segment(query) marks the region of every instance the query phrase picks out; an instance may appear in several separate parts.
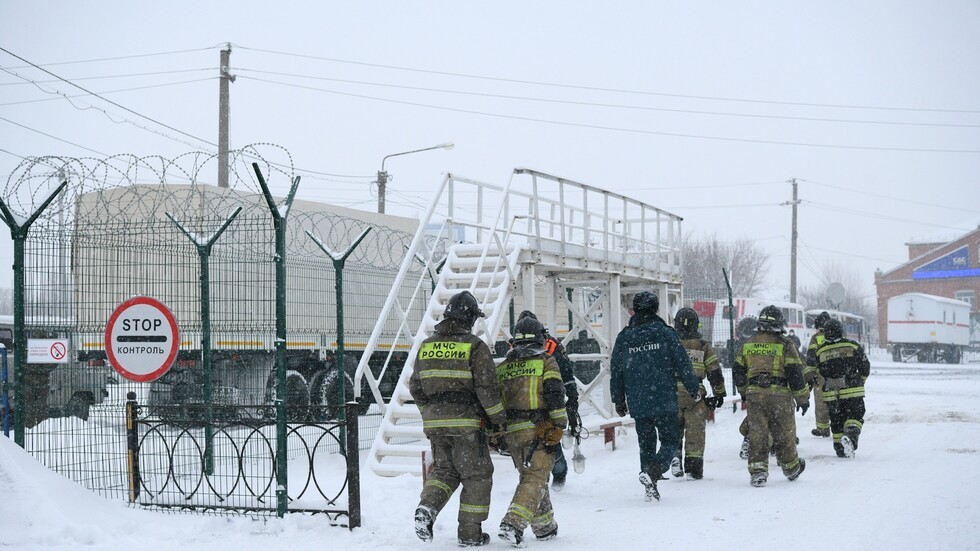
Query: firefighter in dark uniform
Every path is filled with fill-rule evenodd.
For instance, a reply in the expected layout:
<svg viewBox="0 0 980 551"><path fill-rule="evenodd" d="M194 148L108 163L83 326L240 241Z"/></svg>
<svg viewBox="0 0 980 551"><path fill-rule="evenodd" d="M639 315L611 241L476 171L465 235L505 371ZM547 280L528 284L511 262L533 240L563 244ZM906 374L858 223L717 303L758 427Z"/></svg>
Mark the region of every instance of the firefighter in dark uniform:
<svg viewBox="0 0 980 551"><path fill-rule="evenodd" d="M692 401L700 401L699 384L688 355L674 331L657 314L660 300L654 293L643 291L634 296L633 303L634 315L630 318L628 326L621 331L616 338L611 358L611 396L617 415L624 416L629 414L634 418L640 450L640 472L638 477L645 490L645 501L660 500L657 482L663 473L667 471L679 445L679 420L677 396L677 378L681 380ZM657 450L658 437L661 445Z"/></svg>
<svg viewBox="0 0 980 551"><path fill-rule="evenodd" d="M769 462L769 438L771 434L778 464L784 475L792 482L804 471L805 461L797 455L794 405L805 413L809 406L808 400L809 390L804 380L802 366L796 347L784 334L784 317L777 307L771 305L763 308L759 314L757 333L744 343L733 369L733 379L738 391L750 404L747 411L749 444L748 468L751 486L760 487L767 483Z"/></svg>
<svg viewBox="0 0 980 551"><path fill-rule="evenodd" d="M417 536L424 541L431 541L434 520L456 490L461 485L457 532L459 544L465 546L486 545L490 536L483 532L481 524L489 515L493 468L483 428L485 417L491 425L502 426L506 420L495 373L495 366L489 347L471 332L475 319L484 316L474 296L466 290L455 295L448 301L442 321L435 325L433 335L421 343L409 384L409 390L422 415L424 432L431 444L434 470L425 483L415 515L415 528Z"/></svg>
<svg viewBox="0 0 980 551"><path fill-rule="evenodd" d="M565 405L568 419L568 429L574 434L578 429L578 390L574 372L574 365L568 356L562 343L556 338L548 333L545 327L545 351L557 361L564 387L566 399ZM568 471L568 465L561 446L556 447L555 464L552 470L552 488L557 491L561 490L565 483ZM519 320L528 317L537 320L536 314L528 310L520 312Z"/></svg>
<svg viewBox="0 0 980 551"><path fill-rule="evenodd" d="M823 397L828 407L834 448L838 456L851 458L858 447L858 438L862 430L865 411L864 396L865 396L864 383L870 372L870 363L861 345L854 341L844 338L842 325L838 320L830 319L823 326L825 342L817 351L817 367L824 380Z"/></svg>
<svg viewBox="0 0 980 551"><path fill-rule="evenodd" d="M758 323L756 316L746 316L739 321L736 327L735 356L736 358L740 355L743 344L755 334ZM743 438L740 448L739 458L747 460L749 456L748 421L747 415L739 425L739 431ZM746 411L749 405L743 398L744 408Z"/></svg>
<svg viewBox="0 0 980 551"><path fill-rule="evenodd" d="M831 318L828 312L823 311L814 318L814 326L816 331L811 338L806 351L806 366L804 370L804 377L812 389L814 401L815 419L816 427L810 431L812 435L820 437L830 437L830 418L827 405L823 396L824 378L817 368L817 354L825 339L824 330L825 325Z"/></svg>
<svg viewBox="0 0 980 551"><path fill-rule="evenodd" d="M683 466L681 446L671 463L672 474L677 477L687 474L690 479L701 479L703 475L703 457L705 445L705 430L708 408L721 408L726 394L725 383L719 361L710 343L704 340L699 332L700 324L697 313L692 308L682 308L675 314L674 326L679 338L691 361L695 375L699 381L699 400L692 399L682 381L678 379L677 383L681 441L683 442ZM712 388L713 396L708 397L703 382L706 376Z"/></svg>
<svg viewBox="0 0 980 551"><path fill-rule="evenodd" d="M523 546L523 531L529 526L538 540L554 539L558 532L548 488L548 478L554 464L555 448L559 446L567 421L564 387L556 359L545 351L546 337L544 327L537 319L527 316L518 321L515 326L512 349L508 351L507 358L495 369L506 414L507 426L505 440L514 464L520 475L518 485L510 505L501 522L498 537L516 547Z"/></svg>

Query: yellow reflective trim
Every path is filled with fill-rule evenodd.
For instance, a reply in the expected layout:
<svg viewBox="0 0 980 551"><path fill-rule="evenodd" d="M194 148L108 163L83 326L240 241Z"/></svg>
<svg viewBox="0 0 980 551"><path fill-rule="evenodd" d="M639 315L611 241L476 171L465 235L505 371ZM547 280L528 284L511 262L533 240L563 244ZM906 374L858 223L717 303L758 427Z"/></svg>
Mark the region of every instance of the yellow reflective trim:
<svg viewBox="0 0 980 551"><path fill-rule="evenodd" d="M765 356L782 357L784 346L780 343L747 342L743 344L742 352L742 356Z"/></svg>
<svg viewBox="0 0 980 551"><path fill-rule="evenodd" d="M529 409L535 410L539 408L539 381L542 380L538 377L530 377L528 387L529 395Z"/></svg>
<svg viewBox="0 0 980 551"><path fill-rule="evenodd" d="M530 522L534 517L533 512L529 509L518 504L511 504L508 510L508 513L512 513Z"/></svg>
<svg viewBox="0 0 980 551"><path fill-rule="evenodd" d="M437 378L464 379L472 379L472 372L468 370L455 370L433 369L428 369L426 370L420 371L419 375L420 379Z"/></svg>
<svg viewBox="0 0 980 551"><path fill-rule="evenodd" d="M423 420L423 429L442 428L479 428L481 425L481 420L477 419L438 419L434 420Z"/></svg>
<svg viewBox="0 0 980 551"><path fill-rule="evenodd" d="M473 514L488 513L489 511L489 505L485 506L461 503L459 507L460 512L475 513Z"/></svg>
<svg viewBox="0 0 980 551"><path fill-rule="evenodd" d="M485 410L488 416L492 416L503 411L504 407L502 403L499 403Z"/></svg>
<svg viewBox="0 0 980 551"><path fill-rule="evenodd" d="M448 497L452 495L453 491L448 485L434 478L428 478L425 484L427 486L433 486L439 489L444 491Z"/></svg>
<svg viewBox="0 0 980 551"><path fill-rule="evenodd" d="M560 373L551 371L546 373L541 377L545 380L552 379L556 379L560 381L562 380L561 377Z"/></svg>
<svg viewBox="0 0 980 551"><path fill-rule="evenodd" d="M513 433L518 432L524 430L533 429L535 425L529 421L521 421L523 422L511 423L509 422L507 425L507 433Z"/></svg>
<svg viewBox="0 0 980 551"><path fill-rule="evenodd" d="M551 410L549 414L551 419L556 419L567 418L567 412L565 408Z"/></svg>
<svg viewBox="0 0 980 551"><path fill-rule="evenodd" d="M449 341L435 341L422 344L417 357L420 360L468 360L470 356L472 344Z"/></svg>

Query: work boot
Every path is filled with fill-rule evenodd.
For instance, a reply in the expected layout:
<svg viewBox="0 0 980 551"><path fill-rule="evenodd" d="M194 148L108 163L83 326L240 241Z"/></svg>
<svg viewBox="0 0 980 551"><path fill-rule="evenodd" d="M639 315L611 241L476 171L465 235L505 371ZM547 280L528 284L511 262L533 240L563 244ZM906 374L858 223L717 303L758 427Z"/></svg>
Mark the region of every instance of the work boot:
<svg viewBox="0 0 980 551"><path fill-rule="evenodd" d="M647 472L641 472L639 475L639 480L645 489L645 501L650 502L654 500L660 501L660 495L657 488L657 478L651 477Z"/></svg>
<svg viewBox="0 0 980 551"><path fill-rule="evenodd" d="M840 443L834 443L833 446L836 453L838 457L844 458L846 457L844 448L842 444Z"/></svg>
<svg viewBox="0 0 980 551"><path fill-rule="evenodd" d="M768 476L768 472L764 471L757 472L751 473L750 484L754 487L762 487L766 485Z"/></svg>
<svg viewBox="0 0 980 551"><path fill-rule="evenodd" d="M796 480L805 469L805 461L803 458L799 458L799 463L797 468L793 470L790 474L787 475L788 480L792 481Z"/></svg>
<svg viewBox="0 0 980 551"><path fill-rule="evenodd" d="M423 542L430 542L433 538L433 526L436 513L434 510L426 506L420 505L415 512L415 533Z"/></svg>
<svg viewBox="0 0 980 551"><path fill-rule="evenodd" d="M557 492L560 492L563 488L565 484L567 474L562 474L560 475L553 475L552 485L552 489Z"/></svg>
<svg viewBox="0 0 980 551"><path fill-rule="evenodd" d="M856 444L847 433L841 437L840 445L844 457L849 458L854 458L856 448Z"/></svg>
<svg viewBox="0 0 980 551"><path fill-rule="evenodd" d="M844 436L848 438L851 442L854 450L858 450L858 442L861 429L855 426L850 426L844 428Z"/></svg>
<svg viewBox="0 0 980 551"><path fill-rule="evenodd" d="M697 457L693 458L689 457L684 459L684 469L686 472L688 479L699 480L703 478L703 458Z"/></svg>
<svg viewBox="0 0 980 551"><path fill-rule="evenodd" d="M515 547L523 547L523 529L520 529L506 522L502 522L498 532L498 537L504 541ZM556 528L556 534L557 532L557 526Z"/></svg>
<svg viewBox="0 0 980 551"><path fill-rule="evenodd" d="M747 460L749 457L749 441L747 437L743 439L743 441L741 445L739 455L740 459Z"/></svg>
<svg viewBox="0 0 980 551"><path fill-rule="evenodd" d="M459 546L464 547L468 547L483 546L488 544L490 540L489 534L481 532L480 537L473 539L467 539L459 538L458 541Z"/></svg>
<svg viewBox="0 0 980 551"><path fill-rule="evenodd" d="M550 526L543 529L541 535L537 535L535 536L538 541L547 541L553 539L557 537L558 531L558 527L557 523L552 523Z"/></svg>
<svg viewBox="0 0 980 551"><path fill-rule="evenodd" d="M680 477L684 476L684 470L681 464L681 460L679 457L675 457L671 460L670 467L671 472L674 477Z"/></svg>
<svg viewBox="0 0 980 551"><path fill-rule="evenodd" d="M827 437L831 436L829 428L816 428L811 430L811 435L819 437Z"/></svg>

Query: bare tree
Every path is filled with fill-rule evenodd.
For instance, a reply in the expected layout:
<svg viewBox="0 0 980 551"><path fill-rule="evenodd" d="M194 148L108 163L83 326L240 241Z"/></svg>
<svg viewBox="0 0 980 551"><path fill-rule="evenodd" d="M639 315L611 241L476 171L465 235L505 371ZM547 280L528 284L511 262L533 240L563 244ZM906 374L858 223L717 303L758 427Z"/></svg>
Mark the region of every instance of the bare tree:
<svg viewBox="0 0 980 551"><path fill-rule="evenodd" d="M823 265L818 276L821 282L813 286L806 286L799 290L800 301L809 309L823 308L843 311L863 316L869 325L875 322L876 311L863 294L860 275L856 269L848 265L832 261ZM831 302L828 290L833 283L840 283L844 289L843 299L838 302Z"/></svg>
<svg viewBox="0 0 980 551"><path fill-rule="evenodd" d="M723 241L714 234L705 237L687 236L682 245L683 262L682 267L686 288L694 293L705 294L711 290L725 289L725 285L722 267L728 271L734 294L738 296L751 296L760 290L768 272L769 255L758 247L751 239L740 239L733 241Z"/></svg>

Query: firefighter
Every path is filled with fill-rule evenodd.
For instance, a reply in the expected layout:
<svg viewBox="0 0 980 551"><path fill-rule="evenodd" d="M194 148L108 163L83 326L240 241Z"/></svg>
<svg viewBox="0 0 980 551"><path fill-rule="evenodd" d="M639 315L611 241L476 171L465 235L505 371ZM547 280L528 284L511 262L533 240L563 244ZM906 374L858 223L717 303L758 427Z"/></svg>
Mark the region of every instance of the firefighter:
<svg viewBox="0 0 980 551"><path fill-rule="evenodd" d="M557 361L564 387L566 399L565 405L568 419L568 428L573 435L579 430L578 423L578 390L574 372L574 366L561 342L556 338L548 333L545 327L545 351ZM568 471L567 462L561 446L557 446L554 466L552 470L552 489L559 491L564 486ZM520 313L518 321L526 317L537 320L536 315L527 309Z"/></svg>
<svg viewBox="0 0 980 551"><path fill-rule="evenodd" d="M864 396L864 383L870 372L870 363L861 345L854 341L844 338L842 325L837 319L830 319L823 325L824 343L817 351L817 367L824 380L823 395L830 417L830 428L833 438L833 447L839 457L852 458L858 447L858 438L862 429L865 411Z"/></svg>
<svg viewBox="0 0 980 551"><path fill-rule="evenodd" d="M804 376L807 382L812 389L814 403L816 427L810 431L812 435L820 437L830 437L830 418L827 405L823 396L824 379L817 368L817 354L819 349L824 343L825 338L824 331L825 325L830 318L828 311L823 311L814 318L814 326L816 331L812 336L806 350L806 366L804 370Z"/></svg>
<svg viewBox="0 0 980 551"><path fill-rule="evenodd" d="M677 389L680 424L680 438L683 443L683 467L681 446L671 463L671 472L676 477L682 476L686 473L688 477L697 480L703 478L703 456L705 445L705 429L707 414L710 408L721 408L726 394L725 383L718 359L710 343L704 340L699 332L700 324L697 313L692 308L682 308L675 314L674 326L679 338L691 361L695 375L699 380L699 394L701 399L694 401L687 392L682 381L677 379ZM706 376L712 388L713 396L708 397L703 382Z"/></svg>
<svg viewBox="0 0 980 551"><path fill-rule="evenodd" d="M424 485L415 514L415 534L424 541L431 541L433 523L456 489L461 485L457 535L461 546L477 546L489 543L489 535L483 532L481 524L489 515L493 468L483 428L485 418L492 425L503 426L506 419L496 379L495 366L489 347L471 332L477 318L484 315L473 295L466 290L451 297L444 312L444 319L435 325L433 334L421 343L409 384L409 390L422 415L424 435L430 440L434 468Z"/></svg>
<svg viewBox="0 0 980 551"><path fill-rule="evenodd" d="M808 389L803 377L802 367L796 347L784 334L784 317L777 307L770 305L760 311L756 334L743 344L733 369L733 379L739 394L750 403L747 411L749 444L748 468L752 487L763 487L768 477L769 436L773 440L777 461L784 475L791 481L797 479L805 467L805 461L797 455L794 405L805 414L809 406Z"/></svg>
<svg viewBox="0 0 980 551"><path fill-rule="evenodd" d="M756 316L746 316L739 321L736 327L735 358L740 355L743 344L750 338L755 335L758 322ZM739 457L744 460L747 460L749 455L748 420L747 415L739 425L739 431L743 438L740 448ZM743 397L744 409L750 407Z"/></svg>
<svg viewBox="0 0 980 551"><path fill-rule="evenodd" d="M654 293L643 291L635 295L633 301L633 314L628 325L617 336L611 357L611 398L618 416L630 415L634 418L640 450L640 472L638 478L645 490L645 501L661 500L657 484L661 475L668 470L671 460L676 455L679 439L679 427L677 377L681 380L692 401L700 401L699 383L689 357L674 331L657 314L660 300ZM658 437L661 445L657 450Z"/></svg>
<svg viewBox="0 0 980 551"><path fill-rule="evenodd" d="M555 460L555 448L560 448L560 443L567 420L564 386L557 360L546 352L546 337L543 325L534 317L526 316L517 322L514 330L513 345L506 358L495 370L506 414L507 426L505 440L515 466L519 473L519 482L510 505L500 524L498 537L516 547L523 546L524 531L529 525L538 541L554 539L558 532L548 488L548 478Z"/></svg>

